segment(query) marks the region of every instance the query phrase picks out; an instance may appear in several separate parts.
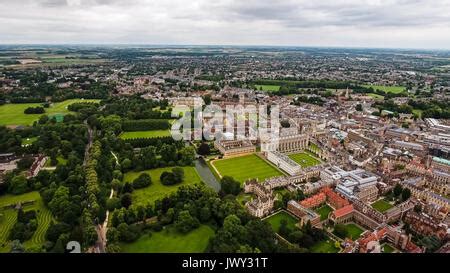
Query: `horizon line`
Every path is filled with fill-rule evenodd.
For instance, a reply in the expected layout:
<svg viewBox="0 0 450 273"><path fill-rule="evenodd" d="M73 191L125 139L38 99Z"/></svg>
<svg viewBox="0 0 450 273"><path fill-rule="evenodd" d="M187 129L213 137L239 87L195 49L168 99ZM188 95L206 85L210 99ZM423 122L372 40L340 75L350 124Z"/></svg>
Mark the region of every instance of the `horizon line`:
<svg viewBox="0 0 450 273"><path fill-rule="evenodd" d="M268 45L234 44L186 44L182 43L178 44L174 43L170 44L134 43L67 43L4 43L0 42L0 47L3 46L97 46L102 47L123 46L134 47L132 46L151 47L235 47L248 48L252 47L269 48L312 48L335 49L365 49L388 50L411 50L434 51L450 51L450 48L430 48L408 47L389 47L367 46L348 46L332 45L334 46L316 45L305 46L299 45Z"/></svg>

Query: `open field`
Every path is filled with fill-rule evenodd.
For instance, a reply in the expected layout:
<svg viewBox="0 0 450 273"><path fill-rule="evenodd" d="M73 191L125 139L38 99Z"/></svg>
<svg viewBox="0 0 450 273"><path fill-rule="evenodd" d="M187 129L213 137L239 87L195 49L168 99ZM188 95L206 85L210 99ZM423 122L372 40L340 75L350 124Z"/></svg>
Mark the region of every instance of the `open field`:
<svg viewBox="0 0 450 273"><path fill-rule="evenodd" d="M303 152L303 153L292 154L288 156L290 158L300 165L301 167L305 168L317 165L321 163L319 160Z"/></svg>
<svg viewBox="0 0 450 273"><path fill-rule="evenodd" d="M167 227L163 230L159 232L152 232L150 236L146 235L141 236L138 240L132 243L121 245L122 252L129 253L200 253L204 252L208 244L209 240L214 234L214 230L210 227L202 224L200 227L186 234L180 234L171 227Z"/></svg>
<svg viewBox="0 0 450 273"><path fill-rule="evenodd" d="M283 219L287 221L287 226L292 229L295 229L296 227L295 225L300 221L285 211L281 211L274 214L263 220L269 223L274 231L278 233L281 225L281 222Z"/></svg>
<svg viewBox="0 0 450 273"><path fill-rule="evenodd" d="M120 136L121 139L129 139L144 138L148 138L163 137L170 136L171 134L169 130L153 130L151 131L143 131L125 132L121 133Z"/></svg>
<svg viewBox="0 0 450 273"><path fill-rule="evenodd" d="M31 210L35 210L37 214L38 227L30 240L24 242L25 248L42 246L45 241L45 235L50 224L53 219L51 213L45 206L38 192L34 191L20 195L5 195L0 197L0 208L22 201L22 202L27 201L35 200L35 204L23 206L25 211ZM10 247L8 238L10 231L17 219L17 211L13 209L0 209L0 215L4 215L0 219L0 252L8 252Z"/></svg>
<svg viewBox="0 0 450 273"><path fill-rule="evenodd" d="M165 168L161 168L138 172L129 172L125 173L124 178L124 182L131 182L139 176L140 174L145 173L149 174L151 176L152 184L146 188L134 190L132 194L133 205L140 205L153 204L156 200L176 191L180 186L193 184L201 182L201 179L194 167L183 167L185 177L183 182L179 184L175 185L167 186L161 184L160 179L161 174L165 171L171 171L173 167L167 167Z"/></svg>
<svg viewBox="0 0 450 273"><path fill-rule="evenodd" d="M38 120L40 116L45 115L43 114L24 114L24 110L29 107L33 107L42 106L42 103L23 103L18 104L7 104L0 106L0 125L31 125L33 122ZM79 102L98 102L101 100L81 99L71 99L61 102L53 103L49 108L45 108L45 114L50 116L58 114L66 114L71 112L67 110L68 105Z"/></svg>
<svg viewBox="0 0 450 273"><path fill-rule="evenodd" d="M403 86L393 86L375 85L362 85L367 88L373 87L372 88L375 90L379 90L383 91L387 93L394 93L396 94L401 93L404 91L406 91L406 88Z"/></svg>
<svg viewBox="0 0 450 273"><path fill-rule="evenodd" d="M327 219L330 212L334 211L333 210L330 206L326 205L325 205L321 207L316 209L315 211L320 215L320 220L323 221Z"/></svg>
<svg viewBox="0 0 450 273"><path fill-rule="evenodd" d="M388 210L394 206L392 205L386 201L381 199L371 204L372 207L382 213Z"/></svg>
<svg viewBox="0 0 450 273"><path fill-rule="evenodd" d="M264 179L283 175L280 171L270 164L256 155L257 154L252 154L243 156L225 159L221 159L210 162L217 170L221 176L230 176L239 181L243 184L247 179L254 178L258 178L261 183Z"/></svg>
<svg viewBox="0 0 450 273"><path fill-rule="evenodd" d="M341 250L335 246L335 241L332 241L334 240L328 238L328 239L319 242L314 245L310 248L310 251L313 253L337 253Z"/></svg>
<svg viewBox="0 0 450 273"><path fill-rule="evenodd" d="M254 86L258 89L256 90L269 91L267 92L279 91L280 87L279 85L256 85Z"/></svg>

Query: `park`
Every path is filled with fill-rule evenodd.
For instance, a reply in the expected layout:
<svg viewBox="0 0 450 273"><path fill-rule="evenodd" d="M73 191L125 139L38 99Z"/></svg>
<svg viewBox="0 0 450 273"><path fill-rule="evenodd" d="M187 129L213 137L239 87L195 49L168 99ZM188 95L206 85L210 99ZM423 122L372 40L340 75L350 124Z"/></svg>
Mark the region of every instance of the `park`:
<svg viewBox="0 0 450 273"><path fill-rule="evenodd" d="M122 252L129 253L201 253L205 251L210 239L214 234L214 230L210 227L206 225L201 225L201 226L193 230L186 234L182 234L178 232L171 226L165 227L162 231L149 233L142 236L136 241L132 243L122 244L121 246Z"/></svg>
<svg viewBox="0 0 450 273"><path fill-rule="evenodd" d="M37 213L37 218L38 226L31 239L24 242L25 248L32 248L34 249L42 247L46 240L45 235L50 224L54 219L51 213L44 204L38 191L31 192L19 195L4 195L0 197L0 253L4 252L8 252L10 247L9 242L10 244L9 236L10 232L17 220L17 210L9 207L20 202L35 201L30 205L24 206L24 211L35 210Z"/></svg>
<svg viewBox="0 0 450 273"><path fill-rule="evenodd" d="M60 102L52 103L49 108L45 108L45 114L24 114L25 109L32 107L37 107L42 105L42 103L19 103L0 105L0 125L16 125L14 126L22 125L26 126L34 124L32 123L38 120L40 116L44 115L48 115L49 117L56 116L61 116L71 112L67 109L69 105L76 103L84 102L89 103L97 103L101 100L91 99L70 99Z"/></svg>
<svg viewBox="0 0 450 273"><path fill-rule="evenodd" d="M184 181L180 184L168 186L162 184L160 180L161 174L166 171L171 171L173 167L168 167L136 172L129 172L125 173L124 178L124 182L131 182L144 172L150 175L152 183L151 185L141 189L134 190L132 194L133 205L140 205L144 206L148 204L153 205L155 201L164 197L176 191L181 186L185 186L194 184L201 183L201 179L194 167L181 167L184 171Z"/></svg>

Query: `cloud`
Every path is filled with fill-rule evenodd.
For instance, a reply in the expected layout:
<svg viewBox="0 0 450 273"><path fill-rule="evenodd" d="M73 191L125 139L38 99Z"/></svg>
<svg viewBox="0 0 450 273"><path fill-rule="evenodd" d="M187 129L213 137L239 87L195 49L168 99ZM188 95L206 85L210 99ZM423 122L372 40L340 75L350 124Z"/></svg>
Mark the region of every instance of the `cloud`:
<svg viewBox="0 0 450 273"><path fill-rule="evenodd" d="M143 0L122 1L118 0L0 0L0 43L124 43L173 44L251 44L274 45L367 46L448 48L450 44L450 35L444 35L450 31L450 6L447 0L426 1L422 0L324 0L320 1L298 0L271 1L267 0L220 0L216 1L204 0L167 0L163 1Z"/></svg>

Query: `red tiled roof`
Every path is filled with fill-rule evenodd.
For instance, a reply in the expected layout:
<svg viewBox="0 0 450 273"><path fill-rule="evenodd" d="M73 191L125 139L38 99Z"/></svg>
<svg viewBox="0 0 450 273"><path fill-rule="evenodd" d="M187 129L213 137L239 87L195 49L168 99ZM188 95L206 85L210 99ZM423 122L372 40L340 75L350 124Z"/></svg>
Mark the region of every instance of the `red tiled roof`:
<svg viewBox="0 0 450 273"><path fill-rule="evenodd" d="M348 205L334 211L333 214L336 218L341 217L352 212L353 212L353 205L351 204L349 205Z"/></svg>

